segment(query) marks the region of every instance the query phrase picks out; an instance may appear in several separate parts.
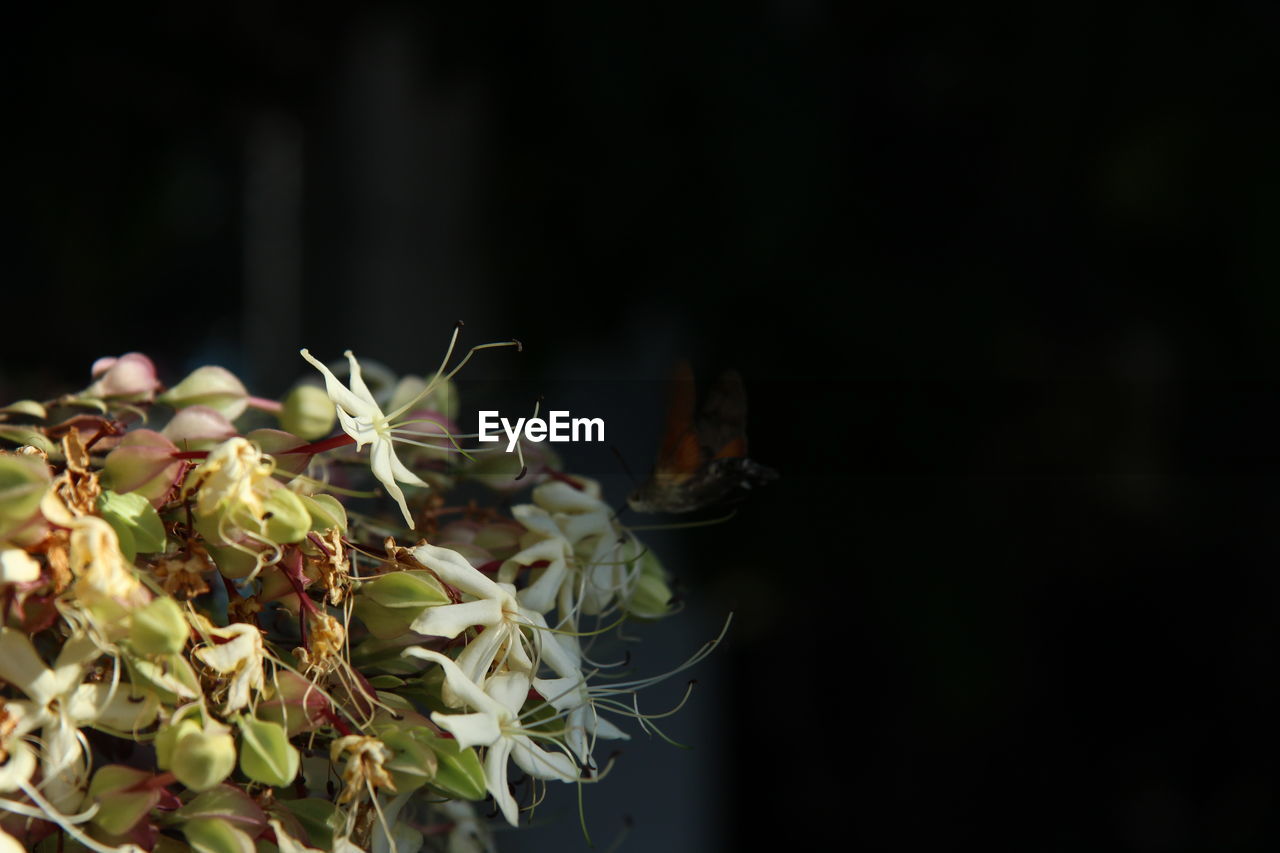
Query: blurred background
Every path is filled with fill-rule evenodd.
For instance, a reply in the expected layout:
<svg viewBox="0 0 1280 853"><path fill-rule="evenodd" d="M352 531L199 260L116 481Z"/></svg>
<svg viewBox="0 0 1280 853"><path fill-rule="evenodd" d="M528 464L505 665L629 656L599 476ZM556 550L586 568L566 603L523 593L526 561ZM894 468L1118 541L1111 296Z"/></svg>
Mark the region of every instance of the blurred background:
<svg viewBox="0 0 1280 853"><path fill-rule="evenodd" d="M782 473L723 526L645 534L681 580L686 612L648 632L638 669L663 671L735 618L728 643L700 668L693 700L668 728L691 752L643 739L626 745L612 779L583 793L594 841L605 847L631 822L624 850L808 849L827 839L874 848L1010 843L1029 849L1272 850L1280 839L1278 702L1280 338L1280 124L1273 91L1280 6L1259 2L1215 6L1212 14L1149 3L996 6L771 0L663 8L600 4L546 9L373 2L342 14L273 2L157 7L142 15L90 3L25 10L7 38L0 399L84 388L95 357L144 350L172 384L199 364L222 363L267 397L306 375L297 348L334 360L346 347L406 373L433 369L457 318L469 344L519 337L525 352L485 352L467 374L525 403L536 393L607 421L609 442L643 476L659 443L664 379L677 357L690 357L705 385L723 368L739 369L750 393L752 456ZM559 788L528 831L500 835L503 850L583 849L572 790ZM570 468L600 477L619 502L632 486L610 451L585 445L569 452Z"/></svg>

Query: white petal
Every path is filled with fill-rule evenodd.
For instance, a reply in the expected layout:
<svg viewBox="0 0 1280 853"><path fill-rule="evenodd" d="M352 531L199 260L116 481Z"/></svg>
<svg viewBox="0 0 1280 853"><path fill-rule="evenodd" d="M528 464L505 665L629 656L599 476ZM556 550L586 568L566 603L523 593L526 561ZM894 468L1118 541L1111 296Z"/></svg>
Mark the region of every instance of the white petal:
<svg viewBox="0 0 1280 853"><path fill-rule="evenodd" d="M532 497L536 504L553 512L566 512L573 513L588 512L602 508L608 510L607 505L603 504L599 498L600 493L599 484L586 478L574 476L584 486L585 490L575 488L567 483L557 480L539 485L533 490Z"/></svg>
<svg viewBox="0 0 1280 853"><path fill-rule="evenodd" d="M467 678L478 686L482 686L494 661L504 645L514 640L519 643L519 637L512 637L513 632L507 625L498 625L486 629L470 642L459 654L455 662ZM447 695L445 701L451 701Z"/></svg>
<svg viewBox="0 0 1280 853"><path fill-rule="evenodd" d="M572 676L580 670L580 659L576 650L572 651L562 643L560 638L550 632L544 617L540 614L521 608L521 613L535 628L533 635L538 646L540 662L548 665L560 676Z"/></svg>
<svg viewBox="0 0 1280 853"><path fill-rule="evenodd" d="M411 630L421 634L451 638L455 637L465 629L472 626L490 626L500 624L504 619L500 602L490 599L482 599L476 601L427 607L412 623Z"/></svg>
<svg viewBox="0 0 1280 853"><path fill-rule="evenodd" d="M83 750L77 735L79 729L59 718L54 718L42 731L44 746L42 765L43 780L41 785L48 799L61 811L68 813L76 807L88 780L88 774Z"/></svg>
<svg viewBox="0 0 1280 853"><path fill-rule="evenodd" d="M586 700L582 689L583 681L581 675L551 679L533 679L532 686L542 697L558 711L564 711L582 706Z"/></svg>
<svg viewBox="0 0 1280 853"><path fill-rule="evenodd" d="M10 792L18 789L22 783L28 781L33 774L36 766L36 760L34 752L28 744L16 739L6 745L8 750L8 758L0 767L0 792Z"/></svg>
<svg viewBox="0 0 1280 853"><path fill-rule="evenodd" d="M425 487L430 486L400 461L394 451L393 446L391 457L391 466L393 475L398 482Z"/></svg>
<svg viewBox="0 0 1280 853"><path fill-rule="evenodd" d="M343 353L349 362L350 368L349 386L353 394L378 409L375 399L363 380L360 366L352 351L348 350Z"/></svg>
<svg viewBox="0 0 1280 853"><path fill-rule="evenodd" d="M300 354L323 374L326 387L326 392L332 402L354 416L371 418L380 417L382 413L372 399L363 399L341 384L337 377L323 364L310 355L307 349L303 349Z"/></svg>
<svg viewBox="0 0 1280 853"><path fill-rule="evenodd" d="M511 758L519 767L531 776L546 779L557 779L567 782L576 781L579 777L578 767L574 761L567 755L558 751L547 751L538 746L527 736L520 735L510 739L512 743Z"/></svg>
<svg viewBox="0 0 1280 853"><path fill-rule="evenodd" d="M496 674L488 679L483 687L487 694L501 704L509 711L512 718L516 717L527 699L530 682L529 677L522 673L505 672Z"/></svg>
<svg viewBox="0 0 1280 853"><path fill-rule="evenodd" d="M517 597L520 603L530 610L545 614L554 608L556 596L565 580L568 573L567 565L563 559L558 558L552 561L533 583L520 592Z"/></svg>
<svg viewBox="0 0 1280 853"><path fill-rule="evenodd" d="M501 599L502 592L496 583L475 568L459 553L450 549L425 543L410 549L410 552L419 563L429 568L444 582L478 598Z"/></svg>
<svg viewBox="0 0 1280 853"><path fill-rule="evenodd" d="M590 535L608 535L616 532L612 522L612 511L602 504L600 509L585 513L569 515L560 515L561 528L565 536L573 542Z"/></svg>
<svg viewBox="0 0 1280 853"><path fill-rule="evenodd" d="M507 783L507 761L512 748L511 738L501 738L490 747L485 757L485 767L486 785L505 817L512 826L518 825L518 809Z"/></svg>
<svg viewBox="0 0 1280 853"><path fill-rule="evenodd" d="M59 695L60 685L54 673L46 667L26 635L20 631L4 628L0 630L0 678L16 686L39 705L43 707Z"/></svg>
<svg viewBox="0 0 1280 853"><path fill-rule="evenodd" d="M443 714L439 712L432 712L431 718L439 727L453 734L461 748L465 749L472 746L488 746L501 738L501 730L497 720L493 715L486 713L454 714Z"/></svg>
<svg viewBox="0 0 1280 853"><path fill-rule="evenodd" d="M454 661L441 653L419 647L408 647L402 654L436 662L443 668L447 684L467 704L479 711L499 716L505 715L505 710L502 705L491 698L464 674Z"/></svg>
<svg viewBox="0 0 1280 853"><path fill-rule="evenodd" d="M402 512L407 526L411 529L415 527L413 519L407 507L403 491L396 482L392 465L394 455L390 440L378 439L373 441L370 453L370 466L373 474L399 506Z"/></svg>
<svg viewBox="0 0 1280 853"><path fill-rule="evenodd" d="M546 510L531 504L522 504L511 507L511 511L516 520L529 530L550 538L560 538L562 532Z"/></svg>
<svg viewBox="0 0 1280 853"><path fill-rule="evenodd" d="M597 714L595 719L596 725L595 736L598 738L630 740L630 736L604 717Z"/></svg>

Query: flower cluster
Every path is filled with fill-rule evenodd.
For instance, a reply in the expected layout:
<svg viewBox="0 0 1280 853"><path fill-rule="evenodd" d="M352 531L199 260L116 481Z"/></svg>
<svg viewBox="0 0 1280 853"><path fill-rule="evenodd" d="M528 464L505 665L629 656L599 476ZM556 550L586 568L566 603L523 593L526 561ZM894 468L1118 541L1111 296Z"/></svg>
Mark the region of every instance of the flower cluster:
<svg viewBox="0 0 1280 853"><path fill-rule="evenodd" d="M605 777L597 742L629 737L621 721L651 732L634 694L657 679L627 680L591 658L594 641L630 619L659 619L673 610L666 574L655 557L616 517L594 481L564 473L546 451L527 461L465 447L452 378L480 346L451 367L456 331L443 364L430 378L381 376L372 389L350 351L345 381L304 349L324 385L301 384L280 402L251 396L238 378L220 367L202 367L166 390L151 360L138 352L96 362L85 390L44 401L20 400L0 412L0 850L271 850L480 851L492 848L484 799L513 826L547 781L582 784ZM471 482L508 511L448 498ZM369 472L394 503L394 510L363 489ZM512 788L511 762L531 781ZM715 646L714 640L674 671L693 665Z"/></svg>

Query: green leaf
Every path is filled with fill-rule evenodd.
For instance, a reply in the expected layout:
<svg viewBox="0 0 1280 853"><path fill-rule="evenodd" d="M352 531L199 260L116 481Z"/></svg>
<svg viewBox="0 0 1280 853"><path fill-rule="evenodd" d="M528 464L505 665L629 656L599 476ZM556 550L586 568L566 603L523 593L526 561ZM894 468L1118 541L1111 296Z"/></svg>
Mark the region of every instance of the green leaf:
<svg viewBox="0 0 1280 853"><path fill-rule="evenodd" d="M383 675L377 675L367 679L370 685L376 689L383 690L393 690L402 687L407 683L405 680L393 675L385 674Z"/></svg>
<svg viewBox="0 0 1280 853"><path fill-rule="evenodd" d="M190 628L181 608L175 600L166 596L159 596L132 614L129 627L130 646L134 652L146 655L176 654L182 651L190 634Z"/></svg>
<svg viewBox="0 0 1280 853"><path fill-rule="evenodd" d="M355 600L354 614L378 640L390 640L406 634L417 615L417 611L386 607L367 597L358 595ZM392 656L399 657L399 648Z"/></svg>
<svg viewBox="0 0 1280 853"><path fill-rule="evenodd" d="M310 845L323 849L332 849L334 837L344 827L345 819L344 812L330 801L317 798L305 798L294 800L278 800L278 804L283 806L296 816L308 835Z"/></svg>
<svg viewBox="0 0 1280 853"><path fill-rule="evenodd" d="M242 715L238 722L242 739L240 751L240 770L255 781L278 787L289 784L297 777L300 760L299 751L289 742L285 729L279 724Z"/></svg>
<svg viewBox="0 0 1280 853"><path fill-rule="evenodd" d="M33 427L7 424L0 424L0 438L18 445L29 445L38 448L49 455L56 452L56 445L41 432Z"/></svg>
<svg viewBox="0 0 1280 853"><path fill-rule="evenodd" d="M95 409L101 413L105 414L108 410L106 403L100 399L89 397L80 397L72 395L66 395L57 400L57 405L75 406Z"/></svg>
<svg viewBox="0 0 1280 853"><path fill-rule="evenodd" d="M175 815L186 820L213 818L224 820L243 827L247 831L259 831L266 826L266 816L254 800L237 787L223 784L201 793L177 811Z"/></svg>
<svg viewBox="0 0 1280 853"><path fill-rule="evenodd" d="M474 748L461 749L456 740L436 736L424 728L428 741L437 758L438 768L430 786L449 796L475 801L482 800L487 795L483 767Z"/></svg>
<svg viewBox="0 0 1280 853"><path fill-rule="evenodd" d="M360 593L381 605L390 608L408 608L420 611L425 607L450 603L450 598L438 581L427 571L391 571L361 585Z"/></svg>
<svg viewBox="0 0 1280 853"><path fill-rule="evenodd" d="M44 406L39 402L32 400L20 400L0 409L0 413L9 414L20 414L32 416L43 420L47 418L47 412Z"/></svg>
<svg viewBox="0 0 1280 853"><path fill-rule="evenodd" d="M255 853L255 846L251 836L223 820L212 818L203 818L185 822L181 828L194 853Z"/></svg>
<svg viewBox="0 0 1280 853"><path fill-rule="evenodd" d="M34 516L51 481L48 467L41 460L14 454L0 455L0 538L26 523Z"/></svg>
<svg viewBox="0 0 1280 853"><path fill-rule="evenodd" d="M127 559L132 562L138 553L157 553L163 551L167 542L165 528L158 514L146 497L136 492L121 494L111 491L105 491L99 497L98 508L101 515L114 528Z"/></svg>
<svg viewBox="0 0 1280 853"><path fill-rule="evenodd" d="M99 769L95 774L88 790L88 802L98 804L98 809L91 821L110 835L120 835L127 832L146 816L159 800L161 792L157 789L127 790L152 777L150 772L121 765L108 765Z"/></svg>
<svg viewBox="0 0 1280 853"><path fill-rule="evenodd" d="M398 792L403 793L419 788L436 776L438 768L438 762L434 751L429 744L415 736L416 731L424 727L415 727L411 729L382 729L379 735L384 744L393 751L394 756L383 765L389 771Z"/></svg>

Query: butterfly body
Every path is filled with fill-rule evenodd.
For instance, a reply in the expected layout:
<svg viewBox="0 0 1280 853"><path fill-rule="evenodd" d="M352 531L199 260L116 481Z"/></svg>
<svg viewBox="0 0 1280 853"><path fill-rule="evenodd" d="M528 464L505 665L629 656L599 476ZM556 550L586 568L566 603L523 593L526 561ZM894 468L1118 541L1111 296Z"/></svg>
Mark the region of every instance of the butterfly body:
<svg viewBox="0 0 1280 853"><path fill-rule="evenodd" d="M713 385L701 410L695 415L695 389L691 368L682 362L677 368L672 387L672 399L663 442L653 474L628 499L629 507L638 512L681 514L743 499L751 489L777 478L776 472L747 458L745 393L740 376L734 371L727 372Z"/></svg>

